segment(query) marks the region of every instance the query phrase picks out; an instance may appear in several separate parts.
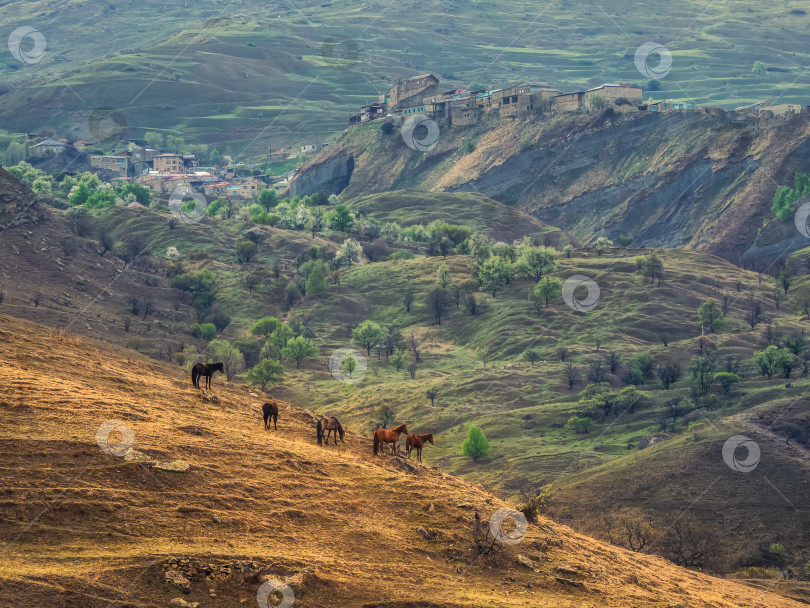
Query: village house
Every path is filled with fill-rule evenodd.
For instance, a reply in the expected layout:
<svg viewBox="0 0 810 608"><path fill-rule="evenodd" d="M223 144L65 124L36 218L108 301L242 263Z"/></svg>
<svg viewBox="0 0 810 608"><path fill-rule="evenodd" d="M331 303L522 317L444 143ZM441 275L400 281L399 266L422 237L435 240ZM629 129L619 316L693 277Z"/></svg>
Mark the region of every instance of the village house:
<svg viewBox="0 0 810 608"><path fill-rule="evenodd" d="M618 107L627 106L634 109L639 105L643 103L643 92L641 88L632 85L620 84L603 84L583 92L583 105L587 108L593 108L595 99L601 99L608 105L615 105ZM619 102L617 105L618 100L626 100L630 104Z"/></svg>
<svg viewBox="0 0 810 608"><path fill-rule="evenodd" d="M57 140L47 139L35 145L33 149L35 155L39 156L47 153L60 154L64 153L66 146L64 142Z"/></svg>
<svg viewBox="0 0 810 608"><path fill-rule="evenodd" d="M120 177L132 177L134 174L134 167L127 152L117 155L90 155L90 165L92 169L108 171L115 173Z"/></svg>
<svg viewBox="0 0 810 608"><path fill-rule="evenodd" d="M313 154L318 152L322 150L329 145L327 143L322 143L318 144L311 144L300 146L301 153L308 154Z"/></svg>
<svg viewBox="0 0 810 608"><path fill-rule="evenodd" d="M166 154L159 154L152 158L153 169L160 173L183 173L196 171L197 165L196 155Z"/></svg>
<svg viewBox="0 0 810 608"><path fill-rule="evenodd" d="M87 148L92 145L92 143L86 141L81 140L73 142L73 147L78 151L83 151Z"/></svg>
<svg viewBox="0 0 810 608"><path fill-rule="evenodd" d="M409 100L418 95L422 97L437 93L436 89L440 80L433 74L428 73L412 77L405 80L392 87L385 98L379 101L383 105L396 106L405 101Z"/></svg>

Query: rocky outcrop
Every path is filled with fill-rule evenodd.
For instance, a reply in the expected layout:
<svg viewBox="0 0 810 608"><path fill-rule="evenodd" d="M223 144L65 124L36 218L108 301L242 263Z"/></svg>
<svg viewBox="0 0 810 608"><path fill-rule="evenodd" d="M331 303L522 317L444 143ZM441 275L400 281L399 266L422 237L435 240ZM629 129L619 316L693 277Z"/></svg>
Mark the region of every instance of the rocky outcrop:
<svg viewBox="0 0 810 608"><path fill-rule="evenodd" d="M289 196L307 196L317 193L326 195L339 194L348 186L355 168L355 160L353 155L346 151L340 151L336 154L329 154L321 160L308 165L305 171L297 173L292 179L289 192Z"/></svg>
<svg viewBox="0 0 810 608"><path fill-rule="evenodd" d="M801 231L801 217L799 217L799 227L795 221L784 222L774 218L764 226L758 234L752 245L745 252L743 258L744 267L759 271L764 271L786 257L791 253L810 246L810 229L810 225L806 221ZM806 203L810 203L810 196L804 196L794 204L794 209L798 209Z"/></svg>

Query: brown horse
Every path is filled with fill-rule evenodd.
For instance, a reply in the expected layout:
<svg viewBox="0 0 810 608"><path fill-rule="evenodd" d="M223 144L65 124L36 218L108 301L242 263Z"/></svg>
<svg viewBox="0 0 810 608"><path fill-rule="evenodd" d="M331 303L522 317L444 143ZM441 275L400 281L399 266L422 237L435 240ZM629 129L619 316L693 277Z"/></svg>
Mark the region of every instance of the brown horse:
<svg viewBox="0 0 810 608"><path fill-rule="evenodd" d="M265 430L269 430L269 425L271 417L273 420L274 430L277 430L276 424L277 422L279 410L278 405L274 402L268 402L263 404L262 408L263 416L264 420Z"/></svg>
<svg viewBox="0 0 810 608"><path fill-rule="evenodd" d="M398 442L401 434L407 434L407 428L405 423L403 423L391 430L379 429L374 432L373 441L373 453L376 455L385 444L389 443L393 444L391 449L392 451L392 455L398 455Z"/></svg>
<svg viewBox="0 0 810 608"><path fill-rule="evenodd" d="M211 384L212 376L215 371L218 371L224 374L224 368L223 363L219 362L219 363L208 364L198 363L193 366L191 375L192 377L192 382L195 388L201 388L199 385L199 381L200 377L205 378L206 384L206 388L211 389Z"/></svg>
<svg viewBox="0 0 810 608"><path fill-rule="evenodd" d="M328 433L325 435L326 445L328 445L329 437L334 430L334 444L337 445L338 434L342 443L345 443L344 438L344 430L336 417L330 417L323 420L319 419L316 426L317 441L318 445L323 445L324 435L324 429Z"/></svg>
<svg viewBox="0 0 810 608"><path fill-rule="evenodd" d="M410 459L412 449L417 449L417 458L419 462L422 462L421 455L422 449L425 443L429 442L432 446L434 443L432 434L426 434L420 435L408 434L406 438L406 450Z"/></svg>

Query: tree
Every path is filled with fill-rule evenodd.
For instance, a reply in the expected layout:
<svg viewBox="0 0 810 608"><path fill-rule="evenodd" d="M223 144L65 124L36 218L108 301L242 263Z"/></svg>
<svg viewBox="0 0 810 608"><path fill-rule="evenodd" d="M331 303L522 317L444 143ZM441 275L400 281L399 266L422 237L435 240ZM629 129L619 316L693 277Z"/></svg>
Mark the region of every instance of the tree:
<svg viewBox="0 0 810 608"><path fill-rule="evenodd" d="M507 263L503 257L499 256L494 256L484 260L478 267L477 276L477 280L483 291L491 292L494 298L498 290L502 289L508 283L509 277L509 271Z"/></svg>
<svg viewBox="0 0 810 608"><path fill-rule="evenodd" d="M465 297L465 305L467 309L471 316L475 316L477 309L477 302L474 293L468 292Z"/></svg>
<svg viewBox="0 0 810 608"><path fill-rule="evenodd" d="M151 131L147 131L144 136L144 140L146 141L148 147L157 150L161 150L164 144L164 136L160 133Z"/></svg>
<svg viewBox="0 0 810 608"><path fill-rule="evenodd" d="M767 65L763 62L758 60L753 64L752 73L758 76L762 76L766 74L767 70Z"/></svg>
<svg viewBox="0 0 810 608"><path fill-rule="evenodd" d="M607 106L608 102L603 96L594 94L590 98L590 106L597 110L602 110Z"/></svg>
<svg viewBox="0 0 810 608"><path fill-rule="evenodd" d="M579 373L572 362L568 362L565 367L563 373L563 379L568 385L570 390L572 390L573 386L580 381L580 377Z"/></svg>
<svg viewBox="0 0 810 608"><path fill-rule="evenodd" d="M792 353L786 349L781 349L775 345L771 344L763 350L754 353L753 360L762 375L771 378L774 374L783 369L788 359L792 358Z"/></svg>
<svg viewBox="0 0 810 608"><path fill-rule="evenodd" d="M260 277L256 274L252 272L248 272L243 276L242 281L243 286L248 289L249 293L252 294L252 292L261 282Z"/></svg>
<svg viewBox="0 0 810 608"><path fill-rule="evenodd" d="M435 407L435 399L437 396L437 390L434 388L430 388L428 389L427 389L425 394L427 398L428 399L429 399L431 403L431 407Z"/></svg>
<svg viewBox="0 0 810 608"><path fill-rule="evenodd" d="M378 324L370 320L366 320L361 323L353 330L351 339L353 344L361 348L365 348L369 357L370 351L383 341L385 336L386 330Z"/></svg>
<svg viewBox="0 0 810 608"><path fill-rule="evenodd" d="M557 298L561 293L562 285L558 278L543 277L536 285L534 289L534 296L537 301L542 301L545 308L548 308L549 302L553 299Z"/></svg>
<svg viewBox="0 0 810 608"><path fill-rule="evenodd" d="M291 280L287 285L284 290L284 295L285 299L291 308L301 297L301 291L299 285Z"/></svg>
<svg viewBox="0 0 810 608"><path fill-rule="evenodd" d="M664 389L669 390L670 386L679 380L682 374L682 367L675 361L666 361L658 365L658 376Z"/></svg>
<svg viewBox="0 0 810 608"><path fill-rule="evenodd" d="M190 331L193 336L209 342L216 337L216 328L213 323L204 323L202 324L196 323L190 326Z"/></svg>
<svg viewBox="0 0 810 608"><path fill-rule="evenodd" d="M473 459L475 461L490 454L490 445L483 432L479 427L473 426L469 430L467 436L462 445L461 451L463 455Z"/></svg>
<svg viewBox="0 0 810 608"><path fill-rule="evenodd" d="M100 249L100 255L103 256L107 252L115 248L115 240L111 233L103 228L98 230L97 236L98 242Z"/></svg>
<svg viewBox="0 0 810 608"><path fill-rule="evenodd" d="M417 368L416 362L412 362L407 366L407 370L409 374L411 379L414 379L416 374Z"/></svg>
<svg viewBox="0 0 810 608"><path fill-rule="evenodd" d="M241 240L234 243L238 261L242 264L250 262L257 252L257 244L250 240Z"/></svg>
<svg viewBox="0 0 810 608"><path fill-rule="evenodd" d="M377 413L377 421L381 426L384 430L389 425L393 423L396 419L396 412L391 406L387 405L382 405L379 409Z"/></svg>
<svg viewBox="0 0 810 608"><path fill-rule="evenodd" d="M789 290L793 283L793 278L794 276L793 269L789 263L785 262L777 276L777 284L784 290L784 294L787 295Z"/></svg>
<svg viewBox="0 0 810 608"><path fill-rule="evenodd" d="M517 263L520 271L537 282L544 276L556 270L556 259L557 253L554 249L547 247L538 247L528 246L524 251Z"/></svg>
<svg viewBox="0 0 810 608"><path fill-rule="evenodd" d="M530 348L525 351L523 356L533 365L541 359L541 355L540 351L536 348Z"/></svg>
<svg viewBox="0 0 810 608"><path fill-rule="evenodd" d="M217 360L222 362L225 372L226 378L229 382L244 366L244 357L241 351L228 341L222 340L214 340L209 346L210 352L215 356Z"/></svg>
<svg viewBox="0 0 810 608"><path fill-rule="evenodd" d="M578 434L586 434L588 433L593 421L589 416L581 416L573 415L566 423L565 428L573 431Z"/></svg>
<svg viewBox="0 0 810 608"><path fill-rule="evenodd" d="M722 385L724 393L728 394L734 384L740 382L740 378L737 374L726 372L719 372L714 375L714 380Z"/></svg>
<svg viewBox="0 0 810 608"><path fill-rule="evenodd" d="M701 395L707 394L714 381L714 375L716 371L715 359L707 355L703 355L692 358L689 365L690 377L696 392Z"/></svg>
<svg viewBox="0 0 810 608"><path fill-rule="evenodd" d="M341 363L341 370L346 372L348 377L351 378L353 373L357 367L357 362L355 358L350 354L345 357Z"/></svg>
<svg viewBox="0 0 810 608"><path fill-rule="evenodd" d="M316 295L326 290L326 267L322 260L314 260L313 262L306 281L306 291L307 295Z"/></svg>
<svg viewBox="0 0 810 608"><path fill-rule="evenodd" d="M415 298L413 292L409 291L403 295L402 301L405 308L406 312L410 312L411 306Z"/></svg>
<svg viewBox="0 0 810 608"><path fill-rule="evenodd" d="M295 360L298 369L302 361L317 356L319 351L313 340L302 336L298 336L290 339L281 351L283 356Z"/></svg>
<svg viewBox="0 0 810 608"><path fill-rule="evenodd" d="M143 304L143 315L142 320L145 321L147 316L154 311L154 306L155 304L153 298L146 296L148 297L144 297Z"/></svg>
<svg viewBox="0 0 810 608"><path fill-rule="evenodd" d="M420 355L424 347L422 340L421 334L414 329L412 329L406 339L406 343L409 350L413 353L415 362L420 363Z"/></svg>
<svg viewBox="0 0 810 608"><path fill-rule="evenodd" d="M427 308L433 312L435 324L441 324L441 320L447 307L449 300L447 292L443 289L437 288L430 291L427 296L426 301Z"/></svg>
<svg viewBox="0 0 810 608"><path fill-rule="evenodd" d="M605 237L598 237L594 243L593 247L598 256L602 256L609 248L613 246L613 242Z"/></svg>
<svg viewBox="0 0 810 608"><path fill-rule="evenodd" d="M397 372L401 371L404 366L406 362L406 358L403 351L399 350L391 358L391 363L394 367Z"/></svg>
<svg viewBox="0 0 810 608"><path fill-rule="evenodd" d="M343 204L339 204L335 208L333 212L328 215L327 220L329 226L334 230L344 232L348 231L354 219L347 205Z"/></svg>
<svg viewBox="0 0 810 608"><path fill-rule="evenodd" d="M284 370L280 362L267 358L263 359L247 373L247 378L251 385L261 385L261 390L265 392L267 384L272 384L279 381L283 378Z"/></svg>
<svg viewBox="0 0 810 608"><path fill-rule="evenodd" d="M699 306L698 311L701 325L712 333L723 328L724 322L724 316L721 310L713 300L707 300Z"/></svg>
<svg viewBox="0 0 810 608"><path fill-rule="evenodd" d="M650 255L642 258L642 270L643 276L650 279L650 283L654 283L657 279L659 287L663 278L664 270L663 263L659 257L655 253L651 253Z"/></svg>
<svg viewBox="0 0 810 608"><path fill-rule="evenodd" d="M250 328L250 332L254 335L261 335L267 338L282 325L282 322L278 319L274 317L264 317L253 324Z"/></svg>
<svg viewBox="0 0 810 608"><path fill-rule="evenodd" d="M257 203L263 207L267 211L277 206L279 202L277 195L277 191L274 189L262 189L257 196Z"/></svg>
<svg viewBox="0 0 810 608"><path fill-rule="evenodd" d="M437 279L436 284L439 288L443 290L450 284L451 278L449 267L446 263L439 266L437 273Z"/></svg>
<svg viewBox="0 0 810 608"><path fill-rule="evenodd" d="M621 365L621 355L615 351L611 351L607 357L607 362L611 372L611 374L616 374L616 372Z"/></svg>

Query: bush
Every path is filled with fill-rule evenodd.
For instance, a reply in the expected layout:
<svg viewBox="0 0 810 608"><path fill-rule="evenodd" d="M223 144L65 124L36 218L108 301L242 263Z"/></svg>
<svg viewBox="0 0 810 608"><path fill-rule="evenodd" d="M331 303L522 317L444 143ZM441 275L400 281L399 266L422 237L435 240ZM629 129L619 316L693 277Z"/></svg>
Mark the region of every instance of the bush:
<svg viewBox="0 0 810 608"><path fill-rule="evenodd" d="M476 461L481 458L488 456L490 453L490 445L483 432L478 426L472 426L469 430L466 438L462 445L461 450L462 454Z"/></svg>
<svg viewBox="0 0 810 608"><path fill-rule="evenodd" d="M414 253L408 250L399 249L394 251L394 252L390 257L391 260L412 259L418 257Z"/></svg>
<svg viewBox="0 0 810 608"><path fill-rule="evenodd" d="M204 323L202 324L196 323L190 326L190 331L193 336L209 342L215 338L217 333L216 326L212 323Z"/></svg>
<svg viewBox="0 0 810 608"><path fill-rule="evenodd" d="M593 421L590 417L584 416L581 417L574 414L566 423L565 428L573 431L578 434L587 434Z"/></svg>

